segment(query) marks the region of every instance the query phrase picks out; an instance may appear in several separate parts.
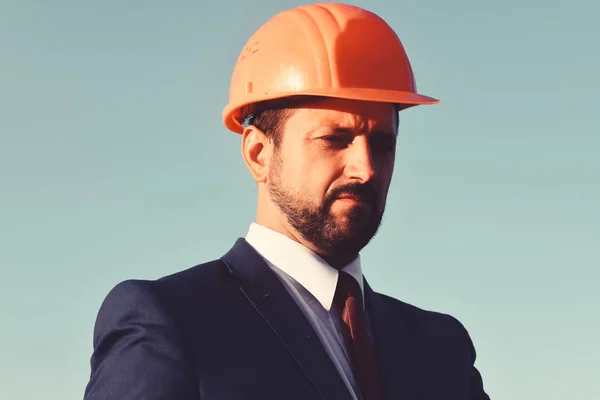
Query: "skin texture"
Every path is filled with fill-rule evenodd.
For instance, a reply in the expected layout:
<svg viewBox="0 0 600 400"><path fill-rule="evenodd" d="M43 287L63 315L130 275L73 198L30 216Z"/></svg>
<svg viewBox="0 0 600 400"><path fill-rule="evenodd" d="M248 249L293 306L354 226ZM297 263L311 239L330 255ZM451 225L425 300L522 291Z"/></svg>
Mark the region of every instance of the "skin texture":
<svg viewBox="0 0 600 400"><path fill-rule="evenodd" d="M278 147L254 126L247 126L242 135L242 154L249 171L259 186L256 222L283 234L304 245L318 254L332 266L339 269L357 257L358 253L375 235L380 225L394 168L398 122L397 110L393 104L324 98L299 104L294 112L284 123L281 142Z"/></svg>

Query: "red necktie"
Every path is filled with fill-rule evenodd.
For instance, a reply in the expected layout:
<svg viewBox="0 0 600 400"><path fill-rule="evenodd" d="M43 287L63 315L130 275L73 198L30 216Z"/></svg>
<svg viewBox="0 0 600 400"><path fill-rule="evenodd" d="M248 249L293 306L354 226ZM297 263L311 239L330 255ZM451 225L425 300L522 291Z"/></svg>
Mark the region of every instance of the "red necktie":
<svg viewBox="0 0 600 400"><path fill-rule="evenodd" d="M334 301L341 314L342 324L342 331L347 351L355 377L361 391L363 400L378 400L382 399L378 367L375 350L368 334L365 313L363 309L362 294L358 282L348 273L340 271Z"/></svg>

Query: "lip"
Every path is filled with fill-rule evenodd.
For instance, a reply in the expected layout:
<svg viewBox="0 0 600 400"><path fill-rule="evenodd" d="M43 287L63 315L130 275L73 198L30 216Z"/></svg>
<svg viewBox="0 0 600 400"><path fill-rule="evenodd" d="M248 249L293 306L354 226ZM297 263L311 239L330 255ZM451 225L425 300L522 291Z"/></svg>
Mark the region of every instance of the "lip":
<svg viewBox="0 0 600 400"><path fill-rule="evenodd" d="M349 195L338 196L339 201L340 200L352 200L358 202L364 202L364 201L361 197Z"/></svg>
<svg viewBox="0 0 600 400"><path fill-rule="evenodd" d="M365 199L359 196L348 195L344 195L339 197L335 200L342 200L349 201L354 203L361 204L369 205L369 202Z"/></svg>

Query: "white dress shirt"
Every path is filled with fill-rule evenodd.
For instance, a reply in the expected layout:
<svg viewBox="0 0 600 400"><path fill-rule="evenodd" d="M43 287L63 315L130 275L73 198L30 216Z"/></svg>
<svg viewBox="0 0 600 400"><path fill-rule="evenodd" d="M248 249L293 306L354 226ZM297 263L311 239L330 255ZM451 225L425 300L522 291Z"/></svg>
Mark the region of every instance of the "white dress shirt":
<svg viewBox="0 0 600 400"><path fill-rule="evenodd" d="M341 330L339 316L332 307L338 276L338 271L332 267L319 256L303 245L282 234L258 224L252 222L245 239L263 258L280 279L290 294L308 319L349 390L355 400L361 400L360 392L353 375L350 362L347 355ZM356 278L364 295L363 278L359 256L341 270Z"/></svg>

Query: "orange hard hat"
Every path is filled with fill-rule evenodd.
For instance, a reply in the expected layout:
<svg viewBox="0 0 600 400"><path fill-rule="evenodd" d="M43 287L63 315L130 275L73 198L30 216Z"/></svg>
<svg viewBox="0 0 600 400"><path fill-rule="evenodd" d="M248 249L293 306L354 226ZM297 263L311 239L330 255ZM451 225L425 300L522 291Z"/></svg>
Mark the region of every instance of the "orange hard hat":
<svg viewBox="0 0 600 400"><path fill-rule="evenodd" d="M358 100L395 103L402 109L421 104L434 104L440 101L417 93L412 68L403 46L393 29L381 18L375 14L358 7L339 3L322 3L300 6L277 14L260 27L247 42L240 54L234 69L231 81L229 100L223 111L224 124L230 130L237 133L243 133L242 123L248 115L256 110L256 105L265 101L301 95L320 96Z"/></svg>

